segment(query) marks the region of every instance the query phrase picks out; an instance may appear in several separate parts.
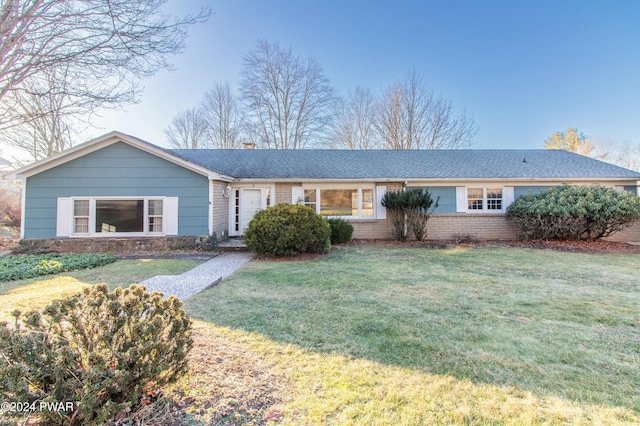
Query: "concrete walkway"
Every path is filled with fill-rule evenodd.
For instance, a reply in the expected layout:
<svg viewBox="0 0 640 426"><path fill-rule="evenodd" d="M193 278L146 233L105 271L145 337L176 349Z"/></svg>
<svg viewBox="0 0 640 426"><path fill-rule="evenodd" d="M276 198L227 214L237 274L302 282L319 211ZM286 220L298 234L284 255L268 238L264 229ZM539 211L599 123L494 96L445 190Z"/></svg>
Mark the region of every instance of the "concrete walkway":
<svg viewBox="0 0 640 426"><path fill-rule="evenodd" d="M253 254L248 252L227 252L219 255L211 259L180 275L159 275L138 283L145 286L150 291L157 291L161 292L166 296L174 295L183 300L204 290L220 282L245 264L252 258Z"/></svg>

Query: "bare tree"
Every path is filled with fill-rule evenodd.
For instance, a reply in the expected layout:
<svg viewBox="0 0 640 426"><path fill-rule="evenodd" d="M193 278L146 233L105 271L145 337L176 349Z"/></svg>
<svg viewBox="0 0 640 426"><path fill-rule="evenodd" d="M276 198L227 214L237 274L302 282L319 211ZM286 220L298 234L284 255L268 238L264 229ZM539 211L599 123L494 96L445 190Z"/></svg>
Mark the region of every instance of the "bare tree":
<svg viewBox="0 0 640 426"><path fill-rule="evenodd" d="M334 136L337 146L341 148L365 150L379 148L379 136L375 127L378 111L377 99L373 93L369 88L358 86L354 91L349 93L346 100L341 100L337 103L336 120L336 126Z"/></svg>
<svg viewBox="0 0 640 426"><path fill-rule="evenodd" d="M640 171L640 144L634 143L630 141L619 142L611 138L597 138L595 139L590 139L593 149L589 154L590 157L602 160L631 170Z"/></svg>
<svg viewBox="0 0 640 426"><path fill-rule="evenodd" d="M200 110L207 127L207 137L210 143L214 148L225 149L233 149L238 148L241 142L241 129L243 125L243 115L236 97L233 93L229 83L225 83L216 85L205 94L200 106Z"/></svg>
<svg viewBox="0 0 640 426"><path fill-rule="evenodd" d="M383 148L390 149L458 149L470 147L473 143L477 130L474 120L463 111L459 113L455 111L451 102L441 96L436 95L430 88L425 85L421 77L414 71L409 71L404 79L388 87L382 97L377 128L380 134Z"/></svg>
<svg viewBox="0 0 640 426"><path fill-rule="evenodd" d="M75 113L85 105L84 101L73 99L66 89L68 82L66 72L66 67L59 69L52 69L44 71L40 74L38 79L31 79L24 83L27 90L18 96L14 93L10 93L5 96L9 98L14 97L12 114L17 120L15 124L0 132L0 141L8 146L13 146L28 154L30 160L40 160L60 152L72 146L73 135L78 124L74 119Z"/></svg>
<svg viewBox="0 0 640 426"><path fill-rule="evenodd" d="M283 48L277 43L272 44L266 41L259 41L255 49L244 57L241 78L241 93L250 114L248 123L250 136L261 147L277 149L300 149L309 145L318 144L327 129L331 119L331 107L334 100L334 90L325 76L318 62L312 58L304 59L293 54L291 50Z"/></svg>
<svg viewBox="0 0 640 426"><path fill-rule="evenodd" d="M9 183L0 182L0 226L6 226L14 229L19 230L21 218L20 186Z"/></svg>
<svg viewBox="0 0 640 426"><path fill-rule="evenodd" d="M208 147L208 128L207 123L200 109L198 108L189 108L175 116L170 124L164 131L164 132L171 147L179 149L199 149Z"/></svg>
<svg viewBox="0 0 640 426"><path fill-rule="evenodd" d="M152 75L161 69L171 69L166 55L181 53L184 49L188 26L205 21L210 15L210 9L202 9L198 15L181 18L173 18L161 12L166 0L66 0L62 1L44 0L3 0L0 7L0 124L11 124L18 120L11 112L24 93L30 93L28 81L40 78L43 71L65 67L69 84L65 88L69 97L93 99L93 103L84 105L103 105L102 101L120 105L136 101L141 91L136 82L138 78Z"/></svg>

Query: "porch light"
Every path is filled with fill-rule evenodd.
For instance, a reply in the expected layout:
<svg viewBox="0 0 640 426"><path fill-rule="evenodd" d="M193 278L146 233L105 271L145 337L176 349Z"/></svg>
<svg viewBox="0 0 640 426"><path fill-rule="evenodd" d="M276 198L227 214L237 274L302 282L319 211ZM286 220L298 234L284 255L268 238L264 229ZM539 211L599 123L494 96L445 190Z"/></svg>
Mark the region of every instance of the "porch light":
<svg viewBox="0 0 640 426"><path fill-rule="evenodd" d="M222 194L224 198L228 198L230 194L231 190L231 187L232 186L228 185L222 190Z"/></svg>

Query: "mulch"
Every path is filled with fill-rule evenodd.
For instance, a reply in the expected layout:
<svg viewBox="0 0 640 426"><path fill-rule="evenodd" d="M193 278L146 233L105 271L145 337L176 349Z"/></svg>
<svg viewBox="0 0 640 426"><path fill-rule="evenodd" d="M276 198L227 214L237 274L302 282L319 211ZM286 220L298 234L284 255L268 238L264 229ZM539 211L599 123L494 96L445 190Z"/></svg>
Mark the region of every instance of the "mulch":
<svg viewBox="0 0 640 426"><path fill-rule="evenodd" d="M353 240L348 244L359 246L366 245L386 247L427 248L443 249L457 247L510 247L582 253L636 254L640 254L640 245L608 241L563 241L545 240L505 241L499 240L479 241L429 240L421 242L415 241L411 241L401 242L393 240Z"/></svg>
<svg viewBox="0 0 640 426"><path fill-rule="evenodd" d="M608 241L564 241L542 240L512 241L466 241L444 240L411 241L401 242L393 240L353 240L345 246L363 246L443 249L457 247L511 247L581 253L636 254L640 254L640 245ZM132 259L150 257L172 259L190 259L202 261L215 257L215 253L189 252L175 252L173 253L151 253L137 254L122 253L117 257ZM283 262L292 261L310 260L326 256L322 254L305 253L298 256L274 258L265 256L256 256L255 260L279 261ZM17 246L17 240L0 238L0 252L11 250Z"/></svg>

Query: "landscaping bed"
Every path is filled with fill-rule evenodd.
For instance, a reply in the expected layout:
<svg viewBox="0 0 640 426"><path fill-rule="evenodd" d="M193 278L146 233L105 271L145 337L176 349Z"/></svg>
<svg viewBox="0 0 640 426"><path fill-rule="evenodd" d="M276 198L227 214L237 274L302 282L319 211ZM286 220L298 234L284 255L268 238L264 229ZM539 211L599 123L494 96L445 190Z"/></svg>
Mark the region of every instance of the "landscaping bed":
<svg viewBox="0 0 640 426"><path fill-rule="evenodd" d="M544 240L528 240L524 241L508 240L499 240L483 241L462 239L460 240L427 240L422 242L414 241L401 242L394 240L352 240L348 245L357 246L392 247L419 248L429 248L444 249L458 246L463 247L508 247L551 250L566 252L583 253L615 253L640 254L640 245L602 240L590 241L566 241Z"/></svg>
<svg viewBox="0 0 640 426"><path fill-rule="evenodd" d="M116 261L116 256L104 254L92 255L83 254L81 255L75 254L67 255L45 254L43 255L13 255L0 257L0 282L18 280L32 278L45 275L49 275L77 270L94 268L98 266L102 266Z"/></svg>

